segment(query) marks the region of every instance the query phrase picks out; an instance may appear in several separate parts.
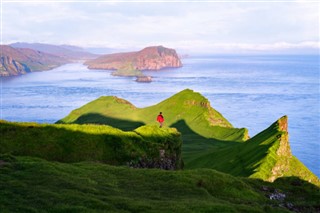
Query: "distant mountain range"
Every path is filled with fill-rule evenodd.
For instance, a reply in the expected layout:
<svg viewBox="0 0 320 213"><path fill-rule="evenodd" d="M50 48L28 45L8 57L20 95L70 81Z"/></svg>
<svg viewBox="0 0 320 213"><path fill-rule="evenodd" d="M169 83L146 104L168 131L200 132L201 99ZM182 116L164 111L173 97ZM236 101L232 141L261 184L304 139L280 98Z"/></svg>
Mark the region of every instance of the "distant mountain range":
<svg viewBox="0 0 320 213"><path fill-rule="evenodd" d="M128 70L128 67L130 67L134 70L159 70L164 68L181 67L182 64L175 50L161 46L150 46L152 47L147 47L139 51L135 52L130 52L110 54L104 55L92 60L89 60L85 62L89 69L96 69L119 70Z"/></svg>
<svg viewBox="0 0 320 213"><path fill-rule="evenodd" d="M38 43L14 43L9 45L12 47L17 48L26 48L35 50L54 55L64 58L68 60L85 60L92 59L98 57L98 55L97 54L93 54L86 51L82 48L80 47L68 45L57 45Z"/></svg>

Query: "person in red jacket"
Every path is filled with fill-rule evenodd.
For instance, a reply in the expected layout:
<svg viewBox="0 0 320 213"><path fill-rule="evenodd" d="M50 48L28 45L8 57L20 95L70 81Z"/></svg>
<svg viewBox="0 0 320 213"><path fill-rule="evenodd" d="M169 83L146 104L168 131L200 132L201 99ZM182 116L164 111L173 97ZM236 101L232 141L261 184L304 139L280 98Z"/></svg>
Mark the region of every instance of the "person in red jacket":
<svg viewBox="0 0 320 213"><path fill-rule="evenodd" d="M157 117L157 120L160 124L160 129L162 126L164 121L164 117L163 116L161 111Z"/></svg>

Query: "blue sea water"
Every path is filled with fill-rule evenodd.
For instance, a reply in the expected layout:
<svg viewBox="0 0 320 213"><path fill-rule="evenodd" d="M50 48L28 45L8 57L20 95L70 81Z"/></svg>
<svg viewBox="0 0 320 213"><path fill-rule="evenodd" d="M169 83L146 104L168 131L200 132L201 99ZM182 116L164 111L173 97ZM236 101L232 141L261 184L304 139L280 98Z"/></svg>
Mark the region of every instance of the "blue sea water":
<svg viewBox="0 0 320 213"><path fill-rule="evenodd" d="M320 116L319 109L320 105L319 86L319 56L285 56L281 55L253 56L216 56L195 56L182 59L184 67L176 69L168 69L161 71L149 71L144 73L153 76L153 83L136 83L134 78L116 77L110 75L111 71L99 70L89 70L80 63L68 64L50 71L32 73L20 76L1 79L1 119L12 121L33 121L41 123L53 123L68 114L73 110L99 97L112 95L126 99L138 107L146 107L157 103L184 89L189 88L206 96L210 101L212 106L221 113L236 127L247 127L251 137L270 126L274 122L284 115L288 115L290 143L293 154L297 157L313 172L320 178L320 151L319 138Z"/></svg>

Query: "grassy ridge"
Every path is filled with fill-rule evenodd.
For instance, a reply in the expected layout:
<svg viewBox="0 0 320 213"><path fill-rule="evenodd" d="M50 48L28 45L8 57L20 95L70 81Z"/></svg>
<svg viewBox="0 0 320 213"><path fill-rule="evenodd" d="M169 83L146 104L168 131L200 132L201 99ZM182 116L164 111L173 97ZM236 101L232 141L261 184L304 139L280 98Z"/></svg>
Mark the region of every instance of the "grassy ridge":
<svg viewBox="0 0 320 213"><path fill-rule="evenodd" d="M164 149L166 157L174 156L177 160L177 167L181 167L181 148L182 142L180 138L180 134L174 128L163 128L161 129L156 126L142 126L134 131L126 132L109 126L101 125L80 125L74 124L70 125L56 124L17 123L13 123L4 121L0 121L0 131L1 135L0 148L0 153L11 153L15 155L22 155L40 157L49 160L64 162L97 161L103 162L114 165L123 165L132 161L136 161L142 158L148 159L159 158L159 150ZM152 138L148 135L152 135Z"/></svg>
<svg viewBox="0 0 320 213"><path fill-rule="evenodd" d="M133 169L122 167L116 167L98 163L86 162L71 164L51 162L36 158L26 157L16 157L8 155L0 155L0 208L2 212L141 212L257 212L287 212L291 210L310 213L319 211L318 201L320 197L319 188L307 182L294 178L288 178L280 179L273 183L269 183L247 178L238 178L212 170L204 169L181 171L167 171L151 169ZM269 200L271 196L279 193L284 194L286 198L282 199Z"/></svg>
<svg viewBox="0 0 320 213"><path fill-rule="evenodd" d="M288 138L288 133L286 129L282 129L280 125L287 125L287 118L285 115L265 130L243 143L232 143L230 142L228 146L216 147L212 146L207 149L207 151L201 152L190 149L190 151L184 155L187 158L184 158L186 167L190 169L203 168L212 168L232 175L256 178L270 181L274 181L276 178L286 176L296 176L320 186L320 182L318 178L296 158L291 153Z"/></svg>
<svg viewBox="0 0 320 213"><path fill-rule="evenodd" d="M207 138L213 138L219 140L242 141L247 139L247 130L243 128L242 129L234 128L232 126L222 115L211 107L209 101L200 94L188 89L186 89L167 99L153 106L142 108L137 108L128 101L115 97L102 97L83 106L73 111L67 116L56 123L80 123L78 124L92 123L107 124L123 130L132 130L143 124L156 124L156 117L159 112L163 112L165 119L165 125L169 127L176 127L183 135L191 133Z"/></svg>
<svg viewBox="0 0 320 213"><path fill-rule="evenodd" d="M174 127L178 129L182 134L183 141L182 154L186 169L206 168L215 169L219 171L238 176L258 178L265 180L272 181L279 177L286 176L298 176L315 184L320 185L319 179L291 154L289 143L287 128L287 116L281 118L264 131L248 140L248 131L244 128L235 128L218 112L211 107L209 101L200 94L187 89L153 106L140 109L125 100L114 97L102 97L72 112L57 123L95 123L108 124L121 129L128 129L136 128L140 125L155 123L155 118L158 112L162 111L165 117L165 122L167 126Z"/></svg>

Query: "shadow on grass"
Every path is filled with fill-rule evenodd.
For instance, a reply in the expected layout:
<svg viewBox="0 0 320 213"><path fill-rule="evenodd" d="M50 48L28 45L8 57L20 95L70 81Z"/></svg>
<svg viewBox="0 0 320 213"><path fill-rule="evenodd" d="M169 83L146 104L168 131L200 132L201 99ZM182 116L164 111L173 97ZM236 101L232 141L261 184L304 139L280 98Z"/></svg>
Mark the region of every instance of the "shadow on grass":
<svg viewBox="0 0 320 213"><path fill-rule="evenodd" d="M182 135L182 136L184 143L184 144L195 143L199 143L204 142L209 145L207 146L219 147L223 147L231 145L238 144L238 142L230 141L225 141L214 138L208 138L203 136L192 130L189 126L185 121L186 120L178 120L177 122L173 123L170 127L176 128Z"/></svg>
<svg viewBox="0 0 320 213"><path fill-rule="evenodd" d="M0 122L0 129L1 138L0 145L0 154L8 153L19 156L30 156L42 158L51 161L56 161L69 163L73 162L88 161L98 161L113 165L124 165L131 160L135 160L143 156L147 156L151 158L159 155L160 143L150 143L140 136L135 134L125 132L105 126L98 127L93 125L89 126L83 126L79 125L75 126L67 125L41 125L33 123L27 123L19 124L7 122ZM167 141L164 136L161 141Z"/></svg>
<svg viewBox="0 0 320 213"><path fill-rule="evenodd" d="M83 115L78 118L73 122L71 123L80 124L102 124L107 125L120 129L124 131L131 131L141 126L145 125L145 123L137 121L125 120L109 117L102 115L98 113L89 113L84 115ZM63 123L65 122L59 121L56 123Z"/></svg>
<svg viewBox="0 0 320 213"><path fill-rule="evenodd" d="M213 169L236 176L242 176L247 177L253 174L255 170L259 166L258 162L266 155L270 145L264 145L244 142L224 141L212 138L208 138L204 137L192 130L184 120L180 120L170 126L177 128L182 134L183 141L182 152L182 158L184 161L186 169L208 168Z"/></svg>

